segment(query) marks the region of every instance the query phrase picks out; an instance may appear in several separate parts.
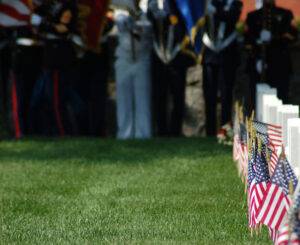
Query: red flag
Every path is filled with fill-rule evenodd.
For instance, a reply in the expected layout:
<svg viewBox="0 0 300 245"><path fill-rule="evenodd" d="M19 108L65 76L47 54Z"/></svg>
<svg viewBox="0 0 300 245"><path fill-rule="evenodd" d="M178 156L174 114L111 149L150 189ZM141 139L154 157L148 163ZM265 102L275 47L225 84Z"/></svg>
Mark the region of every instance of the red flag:
<svg viewBox="0 0 300 245"><path fill-rule="evenodd" d="M101 34L103 30L105 19L107 8L108 8L109 0L79 0L78 6L79 12L79 28L86 45L90 49L97 50L99 45L99 41Z"/></svg>

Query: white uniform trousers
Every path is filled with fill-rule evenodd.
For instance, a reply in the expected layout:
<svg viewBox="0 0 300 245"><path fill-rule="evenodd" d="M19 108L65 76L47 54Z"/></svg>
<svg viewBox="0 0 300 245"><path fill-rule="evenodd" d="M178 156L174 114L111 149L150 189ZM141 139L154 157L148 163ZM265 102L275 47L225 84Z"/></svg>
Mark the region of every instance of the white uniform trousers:
<svg viewBox="0 0 300 245"><path fill-rule="evenodd" d="M131 62L124 57L118 58L115 64L116 66L117 98L117 124L118 126L117 139L130 139L134 138L139 139L146 139L152 137L152 128L151 124L152 120L151 115L151 88L150 57L144 56L146 57L139 57L136 62Z"/></svg>

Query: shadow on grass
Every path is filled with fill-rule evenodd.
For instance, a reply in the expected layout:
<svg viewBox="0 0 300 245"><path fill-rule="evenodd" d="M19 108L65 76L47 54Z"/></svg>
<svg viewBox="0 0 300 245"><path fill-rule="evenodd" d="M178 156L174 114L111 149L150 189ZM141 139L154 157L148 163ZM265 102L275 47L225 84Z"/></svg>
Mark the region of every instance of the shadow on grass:
<svg viewBox="0 0 300 245"><path fill-rule="evenodd" d="M42 138L28 139L30 138L19 141L6 141L0 142L0 153L1 155L0 162L22 161L23 162L45 162L58 163L62 161L68 161L72 163L99 164L103 163L118 164L132 164L151 163L157 159L164 160L162 159L179 158L193 159L196 157L212 157L216 155L228 154L232 148L218 145L215 139L211 138L194 138L190 139L182 138L160 138L149 140L140 141L136 140L123 141L119 141L112 139L82 138L66 138L62 139Z"/></svg>

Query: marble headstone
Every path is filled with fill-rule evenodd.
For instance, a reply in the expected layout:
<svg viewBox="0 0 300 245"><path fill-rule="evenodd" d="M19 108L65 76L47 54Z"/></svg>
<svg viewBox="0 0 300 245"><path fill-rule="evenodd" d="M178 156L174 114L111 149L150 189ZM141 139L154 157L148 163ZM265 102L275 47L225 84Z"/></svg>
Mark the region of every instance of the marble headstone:
<svg viewBox="0 0 300 245"><path fill-rule="evenodd" d="M271 88L268 84L261 83L256 85L256 119L260 121L262 121L263 107L263 95L277 95L277 91L275 88Z"/></svg>
<svg viewBox="0 0 300 245"><path fill-rule="evenodd" d="M282 101L278 99L276 95L272 95L264 94L262 97L263 106L262 115L262 121L266 123L275 124L276 124L277 110L277 106L282 105Z"/></svg>
<svg viewBox="0 0 300 245"><path fill-rule="evenodd" d="M277 118L278 126L279 124L282 128L282 137L283 145L286 146L287 146L288 142L287 141L287 133L288 135L287 128L287 123L288 119L293 118L298 118L299 116L299 106L291 105L282 105L277 107L278 109L277 114Z"/></svg>
<svg viewBox="0 0 300 245"><path fill-rule="evenodd" d="M297 174L297 176L299 176L300 164L300 118L289 118L287 122L288 140L287 138L288 143L287 152L287 156L290 163L294 169Z"/></svg>

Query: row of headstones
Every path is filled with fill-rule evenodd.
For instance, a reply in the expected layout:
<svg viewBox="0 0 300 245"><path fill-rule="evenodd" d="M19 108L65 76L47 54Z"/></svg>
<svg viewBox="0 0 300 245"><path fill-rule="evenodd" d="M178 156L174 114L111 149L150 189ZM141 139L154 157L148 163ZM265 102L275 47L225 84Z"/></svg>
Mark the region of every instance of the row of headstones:
<svg viewBox="0 0 300 245"><path fill-rule="evenodd" d="M266 84L258 84L256 88L256 120L264 122L270 124L274 124L282 127L282 143L285 148L287 157L290 163L293 167L297 175L300 176L300 128L299 107L298 105L284 104L282 102L277 96L277 90L273 88Z"/></svg>

